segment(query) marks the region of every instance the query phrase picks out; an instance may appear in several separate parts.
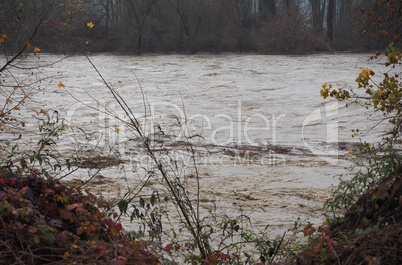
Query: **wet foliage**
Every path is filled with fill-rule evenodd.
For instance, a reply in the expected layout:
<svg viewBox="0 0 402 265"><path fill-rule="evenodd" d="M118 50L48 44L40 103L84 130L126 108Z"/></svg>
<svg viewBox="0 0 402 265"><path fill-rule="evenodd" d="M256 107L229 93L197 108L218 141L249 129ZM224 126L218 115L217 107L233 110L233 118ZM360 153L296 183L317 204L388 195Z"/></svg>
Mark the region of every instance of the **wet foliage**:
<svg viewBox="0 0 402 265"><path fill-rule="evenodd" d="M121 265L128 264L157 264L158 260L154 255L148 251L146 243L137 240L125 234L120 223L113 220L118 215L109 209L109 205L103 201L97 199L93 194L69 187L50 177L33 173L27 176L22 176L2 168L0 174L0 258L4 264L117 264Z"/></svg>
<svg viewBox="0 0 402 265"><path fill-rule="evenodd" d="M380 183L374 186L364 194L360 196L356 203L349 209L343 217L336 219L332 219L330 223L327 223L323 226L316 228L311 224L307 225L300 230L308 239L308 243L302 252L293 258L291 263L302 264L402 264L402 164L396 170Z"/></svg>

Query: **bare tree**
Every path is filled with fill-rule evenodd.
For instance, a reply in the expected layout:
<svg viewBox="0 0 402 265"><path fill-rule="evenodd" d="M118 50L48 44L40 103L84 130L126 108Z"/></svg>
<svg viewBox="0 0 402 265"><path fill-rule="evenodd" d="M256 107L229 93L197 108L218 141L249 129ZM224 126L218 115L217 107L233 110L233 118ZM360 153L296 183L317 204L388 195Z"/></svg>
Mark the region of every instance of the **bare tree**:
<svg viewBox="0 0 402 265"><path fill-rule="evenodd" d="M335 21L334 21L336 9L336 0L329 0L328 4L327 21L327 35L330 42L332 42L333 38L334 30L334 25Z"/></svg>
<svg viewBox="0 0 402 265"><path fill-rule="evenodd" d="M276 15L277 11L276 8L276 4L275 0L260 0L259 3L259 8L260 16L261 16L263 20L268 21L272 20Z"/></svg>
<svg viewBox="0 0 402 265"><path fill-rule="evenodd" d="M149 18L151 11L157 0L145 0L141 1L129 0L125 0L126 5L126 9L125 18L128 23L126 25L126 29L131 36L133 36L136 41L136 46L135 50L136 54L141 54L143 47L143 38L146 24ZM131 29L134 29L134 35L130 33Z"/></svg>
<svg viewBox="0 0 402 265"><path fill-rule="evenodd" d="M312 13L313 26L314 30L318 33L320 33L324 30L323 25L324 18L325 14L327 0L310 0L311 9Z"/></svg>

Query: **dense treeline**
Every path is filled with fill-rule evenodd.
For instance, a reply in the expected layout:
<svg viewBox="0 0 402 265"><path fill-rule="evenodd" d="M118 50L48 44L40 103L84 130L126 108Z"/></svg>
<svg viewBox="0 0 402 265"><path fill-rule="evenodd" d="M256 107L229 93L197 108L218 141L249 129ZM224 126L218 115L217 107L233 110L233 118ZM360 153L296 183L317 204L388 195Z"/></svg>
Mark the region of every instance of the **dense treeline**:
<svg viewBox="0 0 402 265"><path fill-rule="evenodd" d="M38 24L42 24L34 40L36 45L46 52L70 52L80 50L99 52L145 53L149 52L176 53L221 52L231 51L240 52L250 51L264 53L303 53L324 50L336 50L359 51L382 49L387 41L386 36L368 38L364 32L375 34L375 30L370 30L370 25L361 25L363 9L375 6L378 1L370 0L23 0L19 1L9 0L0 0L0 33L8 35L8 40L4 45L8 52L14 52L29 39ZM87 26L88 21L93 23L93 28Z"/></svg>

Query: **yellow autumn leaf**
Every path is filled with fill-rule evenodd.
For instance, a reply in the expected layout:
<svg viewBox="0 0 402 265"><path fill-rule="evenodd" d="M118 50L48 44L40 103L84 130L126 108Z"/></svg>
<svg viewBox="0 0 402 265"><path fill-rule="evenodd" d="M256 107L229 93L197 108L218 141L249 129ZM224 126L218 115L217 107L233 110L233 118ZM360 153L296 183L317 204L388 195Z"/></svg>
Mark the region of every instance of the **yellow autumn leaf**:
<svg viewBox="0 0 402 265"><path fill-rule="evenodd" d="M32 226L28 226L27 231L31 233L35 233L39 230L38 229Z"/></svg>
<svg viewBox="0 0 402 265"><path fill-rule="evenodd" d="M372 192L372 195L378 197L380 195L381 191L381 190L378 186L374 188Z"/></svg>
<svg viewBox="0 0 402 265"><path fill-rule="evenodd" d="M14 90L17 90L19 87L18 86L14 86Z"/></svg>
<svg viewBox="0 0 402 265"><path fill-rule="evenodd" d="M116 129L115 127L116 132L120 132L121 130L121 129L116 127Z"/></svg>
<svg viewBox="0 0 402 265"><path fill-rule="evenodd" d="M45 114L48 112L42 109L40 111L40 114L43 114L41 113Z"/></svg>
<svg viewBox="0 0 402 265"><path fill-rule="evenodd" d="M65 86L61 81L58 85L60 88L62 87L66 87Z"/></svg>
<svg viewBox="0 0 402 265"><path fill-rule="evenodd" d="M30 42L27 42L26 46L28 47L26 48L30 48L31 45Z"/></svg>
<svg viewBox="0 0 402 265"><path fill-rule="evenodd" d="M6 101L9 103L12 103L12 100L9 98L8 97Z"/></svg>
<svg viewBox="0 0 402 265"><path fill-rule="evenodd" d="M2 35L3 38L7 38L7 35L5 34Z"/></svg>
<svg viewBox="0 0 402 265"><path fill-rule="evenodd" d="M41 50L37 47L35 47L34 52L35 53L39 52Z"/></svg>
<svg viewBox="0 0 402 265"><path fill-rule="evenodd" d="M69 251L68 251L64 253L63 256L63 257L66 261L70 255Z"/></svg>
<svg viewBox="0 0 402 265"><path fill-rule="evenodd" d="M88 22L90 23L87 23L87 27L92 28L94 27L94 24L92 22Z"/></svg>
<svg viewBox="0 0 402 265"><path fill-rule="evenodd" d="M20 108L16 106L17 107L12 108L15 110L20 110Z"/></svg>
<svg viewBox="0 0 402 265"><path fill-rule="evenodd" d="M63 197L61 195L57 194L54 195L55 200L62 202L64 201Z"/></svg>

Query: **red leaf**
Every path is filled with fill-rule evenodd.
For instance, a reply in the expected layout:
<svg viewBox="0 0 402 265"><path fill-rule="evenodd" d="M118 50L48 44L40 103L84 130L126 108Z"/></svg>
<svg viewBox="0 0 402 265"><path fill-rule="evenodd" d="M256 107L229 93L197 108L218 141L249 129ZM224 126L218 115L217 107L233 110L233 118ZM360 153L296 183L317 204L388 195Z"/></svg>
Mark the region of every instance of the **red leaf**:
<svg viewBox="0 0 402 265"><path fill-rule="evenodd" d="M218 259L219 259L219 255L215 254L214 254L210 256L209 255L208 260L209 262L214 264L217 263Z"/></svg>
<svg viewBox="0 0 402 265"><path fill-rule="evenodd" d="M320 243L322 243L324 239L324 237L323 236L319 236L318 241Z"/></svg>
<svg viewBox="0 0 402 265"><path fill-rule="evenodd" d="M107 218L106 217L105 222L109 227L112 227L114 224L113 220L111 218Z"/></svg>
<svg viewBox="0 0 402 265"><path fill-rule="evenodd" d="M66 206L66 210L69 211L73 210L78 207L82 207L82 204L80 203L74 203L76 204L71 204Z"/></svg>
<svg viewBox="0 0 402 265"><path fill-rule="evenodd" d="M72 213L70 212L62 211L60 214L60 216L61 218L66 220L72 218Z"/></svg>
<svg viewBox="0 0 402 265"><path fill-rule="evenodd" d="M56 241L60 244L64 244L67 243L68 238L65 232L60 232L56 234L55 237Z"/></svg>
<svg viewBox="0 0 402 265"><path fill-rule="evenodd" d="M313 254L316 255L318 254L321 248L321 244L317 244L313 249Z"/></svg>
<svg viewBox="0 0 402 265"><path fill-rule="evenodd" d="M332 240L331 238L328 234L326 237L325 235L326 242L327 240L327 245L328 247L332 247L334 244L333 238Z"/></svg>
<svg viewBox="0 0 402 265"><path fill-rule="evenodd" d="M81 235L84 231L84 228L83 227L79 227L78 229L77 227L76 233L77 231L77 235Z"/></svg>
<svg viewBox="0 0 402 265"><path fill-rule="evenodd" d="M55 192L53 190L49 188L45 188L43 192L44 192L45 196L50 195L48 194L52 194Z"/></svg>
<svg viewBox="0 0 402 265"><path fill-rule="evenodd" d="M101 253L99 254L103 254L105 252L106 248L103 246L99 246L95 249L99 252Z"/></svg>
<svg viewBox="0 0 402 265"><path fill-rule="evenodd" d="M167 246L166 244L165 251L168 252L173 249L173 248L172 244L168 244Z"/></svg>
<svg viewBox="0 0 402 265"><path fill-rule="evenodd" d="M124 248L120 248L118 251L119 254L124 257L126 256L126 252Z"/></svg>
<svg viewBox="0 0 402 265"><path fill-rule="evenodd" d="M15 186L17 185L15 179L11 179L10 184L10 185Z"/></svg>
<svg viewBox="0 0 402 265"><path fill-rule="evenodd" d="M83 212L85 212L85 209L81 207L77 207L75 211L77 215L82 215Z"/></svg>
<svg viewBox="0 0 402 265"><path fill-rule="evenodd" d="M95 233L96 231L96 229L94 225L90 224L89 224L86 230L87 230L88 233L92 233L90 232Z"/></svg>

